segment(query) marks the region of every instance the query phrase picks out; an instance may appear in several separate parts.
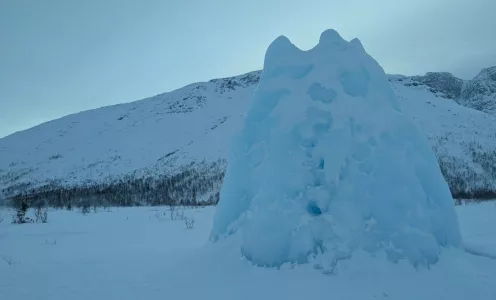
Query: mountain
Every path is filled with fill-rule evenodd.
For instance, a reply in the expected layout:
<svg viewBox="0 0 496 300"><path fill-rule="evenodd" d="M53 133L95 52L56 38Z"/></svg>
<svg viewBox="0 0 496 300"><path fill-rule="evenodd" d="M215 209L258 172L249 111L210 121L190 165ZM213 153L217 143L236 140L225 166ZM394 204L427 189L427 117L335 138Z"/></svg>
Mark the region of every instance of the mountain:
<svg viewBox="0 0 496 300"><path fill-rule="evenodd" d="M496 65L482 70L474 79L466 83L461 93L460 104L493 114L496 114Z"/></svg>
<svg viewBox="0 0 496 300"><path fill-rule="evenodd" d="M425 85L429 87L429 91L433 93L441 96L448 99L457 99L461 96L464 83L461 79L457 78L450 73L444 72L429 72L423 76L414 76L410 78L417 83L411 83L412 87L419 83Z"/></svg>
<svg viewBox="0 0 496 300"><path fill-rule="evenodd" d="M177 90L134 102L91 110L67 116L0 139L0 199L44 201L57 206L65 205L69 202L75 205L85 205L89 203L125 205L152 204L199 201L215 202L224 173L230 139L240 126L260 77L261 70L242 75L191 84ZM487 68L471 81L465 82L447 73L429 73L424 76L409 77L390 74L389 81L399 99L404 113L411 117L427 136L436 154L454 197L486 197L496 194L496 141L494 127L495 116L489 114L494 93L494 68ZM476 107L483 111L476 110L466 106Z"/></svg>
<svg viewBox="0 0 496 300"><path fill-rule="evenodd" d="M491 114L496 115L496 66L483 69L480 73L471 80L465 81L456 77L449 73L445 72L430 72L423 76L414 76L410 78L414 81L411 85L425 85L433 93L448 99L452 99L461 105Z"/></svg>
<svg viewBox="0 0 496 300"><path fill-rule="evenodd" d="M458 198L480 198L493 197L496 186L496 133L494 129L496 118L492 115L484 112L460 105L448 96L453 90L453 80L445 80L451 84L439 88L435 88L425 85L418 84L419 77L390 76L389 80L400 101L404 113L412 117L419 127L427 136L436 154L445 178L450 186L453 195ZM437 77L446 79L445 74Z"/></svg>

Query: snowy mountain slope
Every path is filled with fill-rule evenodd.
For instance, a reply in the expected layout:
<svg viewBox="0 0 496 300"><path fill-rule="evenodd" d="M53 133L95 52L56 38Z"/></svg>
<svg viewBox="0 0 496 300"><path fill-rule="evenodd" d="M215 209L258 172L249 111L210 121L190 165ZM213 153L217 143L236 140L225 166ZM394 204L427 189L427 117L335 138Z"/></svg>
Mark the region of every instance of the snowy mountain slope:
<svg viewBox="0 0 496 300"><path fill-rule="evenodd" d="M429 87L432 93L438 93L445 98L451 99L455 99L461 96L462 91L464 82L451 74L446 72L429 72L423 76L414 76L410 78L415 81L409 84L415 86L415 82L421 83Z"/></svg>
<svg viewBox="0 0 496 300"><path fill-rule="evenodd" d="M474 79L466 83L461 94L460 104L493 114L496 114L496 66L483 69Z"/></svg>
<svg viewBox="0 0 496 300"><path fill-rule="evenodd" d="M401 103L404 113L409 114L429 139L441 164L445 177L450 185L451 191L462 196L470 196L462 194L466 191L473 191L477 190L481 192L495 189L496 172L494 168L496 161L496 143L495 116L462 106L447 98L445 93L441 91L432 92L432 88L420 85L416 86L412 84L418 79L399 76L390 76L390 82Z"/></svg>
<svg viewBox="0 0 496 300"><path fill-rule="evenodd" d="M59 185L68 186L115 180L120 177L136 172L138 177L175 173L178 168L194 161L206 159L213 161L226 156L224 143L240 119L239 116L250 99L252 83L249 74L232 80L224 79L190 85L178 90L131 103L102 108L67 116L12 135L0 140L0 187L7 188L14 185L27 184L31 187L42 186L53 180Z"/></svg>
<svg viewBox="0 0 496 300"><path fill-rule="evenodd" d="M41 187L55 191L61 187L86 186L101 184L111 185L123 178L156 178L173 175L196 166L203 166L202 172L209 172L212 163L220 163L221 167L215 168L213 177L222 177L223 169L222 163L227 156L227 146L231 136L239 127L262 72L256 71L239 76L192 84L177 90L134 102L87 111L67 116L0 139L0 190L5 198L20 194L31 194ZM418 78L397 76L390 76L390 81L406 114L411 115L429 138L439 157L446 160L449 175L463 183L462 189L472 190L485 186L494 186L495 174L491 174L492 170L474 161L474 146L477 153L490 154L496 150L493 116L459 105L445 97L446 93L418 83ZM208 187L215 193L218 185L213 181Z"/></svg>
<svg viewBox="0 0 496 300"><path fill-rule="evenodd" d="M430 72L423 76L411 76L412 82L407 84L411 86L425 85L431 92L439 95L445 98L452 99L461 105L495 115L496 113L496 66L483 69L482 71L471 80L465 81L456 77L449 73L445 72Z"/></svg>

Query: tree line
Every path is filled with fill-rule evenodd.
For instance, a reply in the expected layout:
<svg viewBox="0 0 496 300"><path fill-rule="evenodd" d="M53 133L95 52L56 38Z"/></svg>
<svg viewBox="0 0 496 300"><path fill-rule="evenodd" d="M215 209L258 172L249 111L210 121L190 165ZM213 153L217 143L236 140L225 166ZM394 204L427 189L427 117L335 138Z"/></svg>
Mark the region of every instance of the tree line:
<svg viewBox="0 0 496 300"><path fill-rule="evenodd" d="M173 206L177 205L196 206L216 205L219 200L219 193L225 173L226 161L220 160L210 163L202 162L184 167L180 172L171 176L162 175L158 176L140 177L133 175L128 175L118 179L104 182L94 182L72 186L68 186L55 182L31 189L29 184L13 186L3 190L3 195L7 194L6 204L19 208L24 203L30 207L43 207L66 208L78 207L82 208L95 207L128 206ZM459 203L461 198L477 201L496 199L496 151L486 152L482 151L481 145L470 143L468 149L474 163L480 165L484 172L478 173L462 159L438 153L438 161L443 175L449 186L453 198Z"/></svg>
<svg viewBox="0 0 496 300"><path fill-rule="evenodd" d="M164 205L171 206L175 205L198 206L215 205L218 201L220 187L224 176L225 168L222 161L211 163L202 163L185 168L177 174L170 176L153 176L142 178L138 178L133 175L129 175L109 182L97 182L82 184L74 186L65 186L55 182L34 188L17 189L21 192L13 193L6 199L8 204L15 207L20 207L23 203L31 207L46 207L63 208L96 206L100 207L121 206L137 206L148 205L153 206Z"/></svg>

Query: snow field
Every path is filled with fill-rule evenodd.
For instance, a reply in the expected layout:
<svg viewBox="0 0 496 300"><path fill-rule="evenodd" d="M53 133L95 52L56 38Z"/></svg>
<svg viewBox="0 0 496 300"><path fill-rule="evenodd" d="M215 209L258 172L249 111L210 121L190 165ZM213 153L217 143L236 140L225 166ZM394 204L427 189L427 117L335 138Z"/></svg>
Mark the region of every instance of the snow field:
<svg viewBox="0 0 496 300"><path fill-rule="evenodd" d="M43 300L134 299L314 299L451 299L493 299L496 294L496 260L451 249L446 250L437 264L429 268L414 268L406 261L392 263L381 254L374 258L364 252L357 253L352 259L339 261L333 273L319 269L318 262L302 265L285 264L278 269L256 267L242 257L234 239L215 245L208 243L215 208L210 207L185 211L185 216L195 219L195 227L187 231L183 221L173 220L163 214L167 208L112 208L112 212L91 213L85 216L77 211L49 211L49 224L10 225L11 211L1 211L5 218L0 227L0 299L16 300L39 299ZM496 255L496 203L489 203L457 206L463 240L475 251ZM3 261L4 256L14 261L11 265Z"/></svg>

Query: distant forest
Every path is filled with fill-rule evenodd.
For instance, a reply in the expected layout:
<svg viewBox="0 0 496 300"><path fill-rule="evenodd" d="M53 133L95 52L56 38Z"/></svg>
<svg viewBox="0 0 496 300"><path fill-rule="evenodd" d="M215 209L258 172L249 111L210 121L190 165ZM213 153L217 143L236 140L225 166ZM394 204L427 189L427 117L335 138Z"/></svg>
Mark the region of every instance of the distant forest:
<svg viewBox="0 0 496 300"><path fill-rule="evenodd" d="M170 206L175 205L198 206L216 205L219 199L219 192L225 172L225 164L221 160L213 163L192 164L174 176L159 176L144 178L136 178L132 176L126 176L120 179L103 183L90 183L67 187L55 182L39 187L29 189L18 186L3 190L3 194L12 195L6 199L7 205L19 207L24 203L31 207L46 207L63 208L96 206L100 207L121 206ZM15 190L23 191L15 194Z"/></svg>
<svg viewBox="0 0 496 300"><path fill-rule="evenodd" d="M472 161L472 165L458 157L449 155L434 147L441 171L445 179L448 184L453 197L458 203L460 199L479 201L496 199L496 150L486 150L480 143L472 142L467 142L463 144L465 148L466 153L470 155ZM475 168L480 169L476 172Z"/></svg>
<svg viewBox="0 0 496 300"><path fill-rule="evenodd" d="M31 207L47 207L62 208L81 207L142 206L172 206L176 205L199 206L216 205L219 200L219 193L225 173L226 160L219 160L212 163L203 162L189 165L173 176L157 176L144 178L131 175L115 180L102 183L88 183L75 186L65 186L56 182L34 188L26 186L13 186L1 191L5 195L10 195L3 201L10 206L19 207L24 203ZM496 198L495 182L496 174L496 153L481 153L473 150L474 161L480 164L486 170L482 175L475 173L472 168L462 161L453 157L440 155L438 157L441 170L449 186L452 195L456 203L460 203L462 199L473 201L482 201Z"/></svg>

